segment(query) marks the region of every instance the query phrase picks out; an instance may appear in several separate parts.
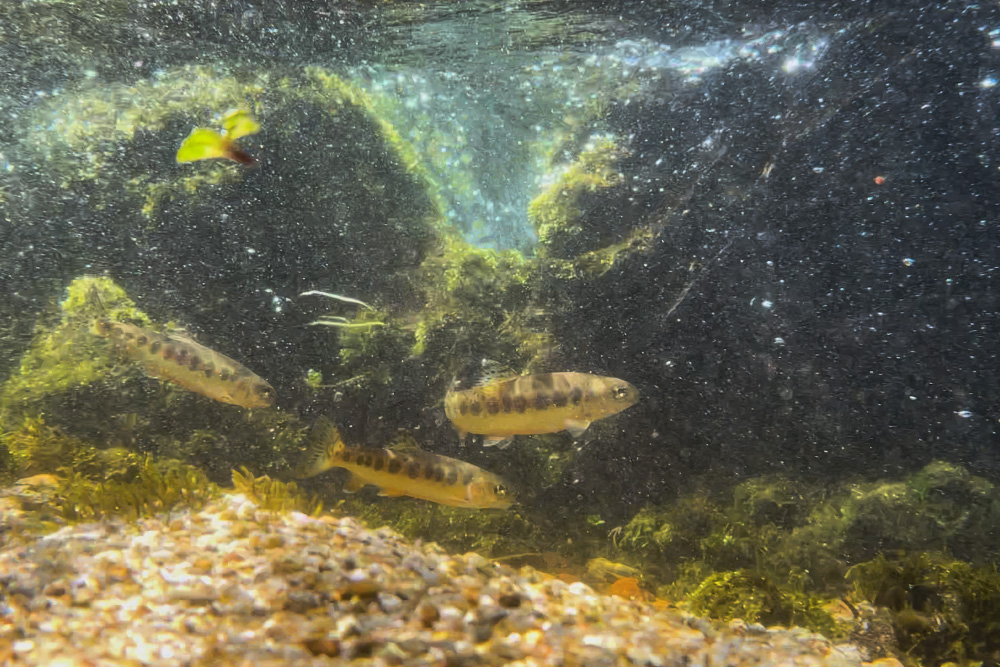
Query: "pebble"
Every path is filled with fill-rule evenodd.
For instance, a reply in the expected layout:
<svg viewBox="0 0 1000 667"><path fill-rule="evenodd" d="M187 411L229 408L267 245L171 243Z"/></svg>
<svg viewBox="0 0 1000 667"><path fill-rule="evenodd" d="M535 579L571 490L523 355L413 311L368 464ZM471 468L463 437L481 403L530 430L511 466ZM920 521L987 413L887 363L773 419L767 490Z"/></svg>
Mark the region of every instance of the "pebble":
<svg viewBox="0 0 1000 667"><path fill-rule="evenodd" d="M0 653L25 664L73 665L139 663L155 666L185 664L325 664L357 660L384 665L477 664L585 665L772 664L861 667L860 651L849 645L837 645L805 631L741 623L712 623L671 609L657 610L643 603L600 595L584 583L547 579L531 568L516 570L473 553L449 555L434 543L411 543L387 528L370 531L352 518L265 512L243 496L227 495L197 512L173 513L169 520L147 519L132 523L110 518L98 524L67 526L41 539L18 531L20 543L6 542L0 554L0 628ZM0 536L24 520L10 504L0 504Z"/></svg>

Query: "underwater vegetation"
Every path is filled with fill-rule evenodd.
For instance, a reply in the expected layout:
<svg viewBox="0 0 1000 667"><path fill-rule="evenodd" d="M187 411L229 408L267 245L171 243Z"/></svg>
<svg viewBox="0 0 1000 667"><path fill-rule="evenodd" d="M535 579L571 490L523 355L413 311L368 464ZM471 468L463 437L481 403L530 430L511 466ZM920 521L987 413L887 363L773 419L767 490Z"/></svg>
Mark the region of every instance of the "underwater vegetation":
<svg viewBox="0 0 1000 667"><path fill-rule="evenodd" d="M568 259L602 244L607 238L615 235L614 221L620 220L609 208L601 208L601 203L615 200L602 191L622 186L625 178L617 169L622 152L613 139L600 137L584 147L570 164L555 177L555 181L531 201L527 212L538 233L539 252L545 256Z"/></svg>
<svg viewBox="0 0 1000 667"><path fill-rule="evenodd" d="M966 165L893 137L890 128L934 127L946 146L994 145L990 113L959 113L922 82L939 66L962 91L994 66L985 56L946 61L949 43L979 41L987 52L988 36L965 17L946 30L912 31L903 11L833 40L831 63L799 88L746 61L726 67L675 94L672 81L594 96L553 154L560 159L526 211L540 239L537 257L472 247L447 226L439 188L417 152L380 111L384 102L333 71L295 66L256 70L163 65L116 85L98 78L39 100L22 123L0 130L16 139L4 156L16 169L0 176L2 219L21 236L0 249L16 297L0 303L5 381L0 391L0 433L8 477L71 469L60 511L78 521L118 512L131 515L199 502L202 484L231 482L267 506L317 511L321 500L417 537L493 555L547 551L624 562L622 592L654 586L659 594L717 618L800 625L840 634L826 605L843 595L863 619L873 604L892 632L887 647L909 662L996 661L995 544L1000 512L995 485L952 463L933 462L918 445L948 432L953 462L980 444L979 420L927 417L915 399L896 412L899 376L961 384L980 370L966 365L981 341L953 344L954 327L977 332L968 304L938 327L938 291L894 287L868 273L874 237L918 243L910 229L954 229L967 218L987 220L995 204L984 167L996 156L978 146ZM435 453L467 459L518 481L524 504L508 513L475 513L361 494L343 499L338 482L283 483L303 448L305 425L323 413L343 422L352 442L373 443L401 427L413 428ZM593 439L578 450L566 436L534 436L499 454L457 444L439 404L453 381L473 374L486 358L528 373L572 371L613 374L639 386L645 399L627 413L594 426ZM261 373L280 390L277 408L234 410L122 366L83 325L96 315L83 297L95 288L115 320L150 326L176 319ZM233 107L253 111L261 130L241 140L260 168L207 160L177 167L175 149L193 126L218 126ZM891 460L903 445L911 472L900 478L816 482L763 472L789 469L846 475ZM743 481L733 487L677 495L675 483L695 471ZM333 290L375 304L354 312L301 297L304 291ZM886 303L914 316L859 330L860 314L882 312ZM881 175L886 165L913 164L920 190L902 187L911 174ZM913 360L913 330L944 353ZM39 234L67 240L57 252L29 253ZM170 457L198 467L205 479L155 464ZM943 405L977 392L963 387L927 398ZM980 194L974 205L958 207L954 182ZM929 191L948 207L910 207ZM887 380L856 385L867 364ZM936 286L937 277L915 271L905 279ZM854 240L842 238L845 219L862 231ZM822 344L788 346L789 333ZM135 11L172 11L166 3L152 2ZM30 304L51 303L37 322ZM842 81L835 100L821 84ZM859 360L847 370L831 352ZM307 327L319 317L345 326ZM825 272L816 257L846 270ZM48 164L44 175L20 167Z"/></svg>
<svg viewBox="0 0 1000 667"><path fill-rule="evenodd" d="M94 521L106 516L123 516L130 519L153 516L181 508L199 509L219 493L218 489L198 468L171 460L155 460L147 455L131 478L95 480L69 467L61 469L65 476L53 496L51 503L56 512L64 519L74 522Z"/></svg>
<svg viewBox="0 0 1000 667"><path fill-rule="evenodd" d="M34 107L32 121L15 129L17 139L4 156L18 165L47 164L44 179L27 169L0 176L2 190L20 194L3 202L2 215L17 230L41 230L33 223L44 220L46 237L67 239L44 269L62 280L37 281L18 241L2 249L12 287L27 303L42 304L59 295L73 276L107 275L130 294L143 294L142 306L163 321L177 318L196 332L209 331L229 349L242 351L234 357L276 386L293 386L307 367L327 374L338 358L329 354L329 339L304 325L315 319L316 302L298 296L307 289L329 289L375 301L382 307L418 304L410 275L435 245L443 222L440 202L412 147L376 112L371 97L348 80L319 67L236 73L224 67L180 66L133 83L104 85L85 80ZM254 114L261 131L238 140L260 163L252 170L227 160L203 160L178 166L174 152L193 126L220 126L227 111L236 108ZM0 306L15 333L30 329L28 309ZM156 256L157 271L145 270L144 256ZM17 356L6 347L0 365ZM87 192L70 200L60 192Z"/></svg>
<svg viewBox="0 0 1000 667"><path fill-rule="evenodd" d="M315 496L302 492L294 481L284 482L272 479L266 475L255 477L245 466L240 469L232 471L232 482L234 490L245 495L256 503L262 509L270 511L296 511L313 516L318 516L323 510L323 502Z"/></svg>
<svg viewBox="0 0 1000 667"><path fill-rule="evenodd" d="M992 659L998 647L992 639L1000 621L991 607L1000 593L1000 579L995 572L993 544L980 538L1000 529L1000 494L991 483L954 464L937 460L900 481L846 482L834 485L769 476L748 480L727 491L688 493L663 506L646 506L612 536L617 547L640 563L645 576L659 582L658 595L683 600L697 613L726 620L736 618L768 624L796 623L834 637L856 632L855 641L868 645L870 640L848 621L831 615L830 607L839 597L851 601L858 624L869 614L859 611L866 604L888 610L895 639L881 649L913 664L935 664L941 660L967 661Z"/></svg>
<svg viewBox="0 0 1000 667"><path fill-rule="evenodd" d="M142 368L120 357L113 345L93 332L95 320L113 318L155 326L147 315L139 310L118 285L107 277L83 277L71 282L63 299L37 323L35 336L16 371L0 387L0 440L10 458L10 470L23 474L52 473L68 462L78 471L107 465L107 451L130 451L183 460L199 467L216 483L227 483L232 469L241 465L258 464L266 472L290 469L304 439L305 427L294 415L274 409L246 411L216 402L178 386L150 379Z"/></svg>
<svg viewBox="0 0 1000 667"><path fill-rule="evenodd" d="M764 625L793 625L805 627L835 639L845 634L824 606L820 598L779 585L766 575L752 570L736 570L716 573L706 577L688 597L687 602L694 613L726 621L741 619L748 622L758 622Z"/></svg>
<svg viewBox="0 0 1000 667"><path fill-rule="evenodd" d="M389 526L412 539L431 539L450 551L474 551L487 557L538 551L538 545L546 542L541 527L520 512L517 507L506 510L479 511L432 504L424 501L396 502L390 499L374 502L359 495L350 496L337 506L338 510L357 517L371 526Z"/></svg>
<svg viewBox="0 0 1000 667"><path fill-rule="evenodd" d="M122 289L106 277L85 277L71 282L57 307L42 315L35 328L35 336L29 348L21 357L19 367L11 373L0 389L0 429L38 409L39 400L86 385L107 374L115 365L114 356L108 352L106 343L92 334L93 323L101 317L150 324L149 318L135 306Z"/></svg>
<svg viewBox="0 0 1000 667"><path fill-rule="evenodd" d="M983 567L956 560L936 551L899 555L880 555L870 561L856 565L847 573L855 595L889 610L900 652L922 664L939 664L943 661L953 661L959 664L987 664L1000 656L1000 576L994 566Z"/></svg>

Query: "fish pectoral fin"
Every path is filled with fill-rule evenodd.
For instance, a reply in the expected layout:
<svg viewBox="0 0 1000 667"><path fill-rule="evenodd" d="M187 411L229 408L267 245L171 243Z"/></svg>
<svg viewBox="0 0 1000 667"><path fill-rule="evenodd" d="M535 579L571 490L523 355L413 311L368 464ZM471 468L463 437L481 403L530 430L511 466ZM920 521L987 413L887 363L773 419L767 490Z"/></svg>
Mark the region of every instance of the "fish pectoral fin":
<svg viewBox="0 0 1000 667"><path fill-rule="evenodd" d="M578 438L582 436L588 428L591 422L584 420L579 420L567 419L564 423L564 427L574 438Z"/></svg>
<svg viewBox="0 0 1000 667"><path fill-rule="evenodd" d="M491 447L495 446L501 449L507 448L513 441L513 436L484 436L483 445L485 447Z"/></svg>
<svg viewBox="0 0 1000 667"><path fill-rule="evenodd" d="M388 497L399 497L405 495L405 494L402 490L389 488L381 488L378 494L379 496Z"/></svg>
<svg viewBox="0 0 1000 667"><path fill-rule="evenodd" d="M366 485L365 481L356 475L351 474L348 479L343 488L344 492L349 493L354 493L358 491Z"/></svg>

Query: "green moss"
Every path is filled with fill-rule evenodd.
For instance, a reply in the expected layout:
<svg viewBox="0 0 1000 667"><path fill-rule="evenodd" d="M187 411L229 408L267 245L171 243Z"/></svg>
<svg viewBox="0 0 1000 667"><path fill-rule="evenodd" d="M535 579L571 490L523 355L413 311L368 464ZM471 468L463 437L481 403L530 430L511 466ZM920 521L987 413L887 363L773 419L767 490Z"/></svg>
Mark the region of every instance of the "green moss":
<svg viewBox="0 0 1000 667"><path fill-rule="evenodd" d="M524 446L512 447L505 452L505 464L518 480L520 487L538 491L552 487L560 483L563 478L564 473L576 457L578 451L572 441L558 434L525 437Z"/></svg>
<svg viewBox="0 0 1000 667"><path fill-rule="evenodd" d="M733 490L733 505L734 513L744 524L758 526L768 524L789 528L803 523L811 504L811 495L815 495L815 491L811 492L805 485L782 476L767 476L752 479L742 483Z"/></svg>
<svg viewBox="0 0 1000 667"><path fill-rule="evenodd" d="M424 222L438 228L443 228L445 205L438 186L425 167L413 145L402 138L396 129L386 118L384 112L385 104L356 85L320 67L306 67L305 72L309 86L304 90L298 82L287 78L281 81L282 88L295 94L306 92L316 101L330 108L335 115L342 107L349 106L361 109L376 122L384 143L394 153L399 164L422 184L433 204L431 212ZM373 177L369 182L376 184L381 180ZM371 193L376 196L384 196L381 191Z"/></svg>
<svg viewBox="0 0 1000 667"><path fill-rule="evenodd" d="M767 625L801 626L834 638L838 633L837 625L832 617L823 607L823 600L779 585L766 575L752 570L739 570L716 573L708 576L690 596L688 600L693 612L726 621L739 618L747 622L757 622Z"/></svg>
<svg viewBox="0 0 1000 667"><path fill-rule="evenodd" d="M446 237L439 252L427 257L421 268L419 278L426 300L415 334L413 353L438 370L438 381L447 381L457 374L461 366L471 360L486 358L513 368L525 368L550 342L545 333L545 315L533 305L539 282L537 265L526 261L517 251L498 251L474 247L455 237Z"/></svg>
<svg viewBox="0 0 1000 667"><path fill-rule="evenodd" d="M682 560L703 557L702 543L715 529L729 525L722 510L708 495L699 492L679 497L674 503L662 507L646 506L630 520L623 530L619 546L627 551L634 551L644 555L648 558L665 556L667 561L677 562Z"/></svg>
<svg viewBox="0 0 1000 667"><path fill-rule="evenodd" d="M339 328L340 355L341 365L339 372L350 377L364 376L364 383L385 386L392 382L393 367L411 353L414 339L412 334L402 329L388 315L375 312L363 311L349 323L361 326ZM372 322L385 322L385 326L363 326Z"/></svg>
<svg viewBox="0 0 1000 667"><path fill-rule="evenodd" d="M895 558L879 557L851 568L848 576L856 596L890 610L900 650L926 664L939 664L947 659L958 662L992 660L1000 648L1000 576L994 567L977 567L936 553L919 553Z"/></svg>
<svg viewBox="0 0 1000 667"><path fill-rule="evenodd" d="M15 428L0 435L0 439L9 453L11 463L10 468L22 475L29 475L54 472L80 450L87 447L84 443L63 433L57 429L47 426L42 418L38 417L26 418Z"/></svg>
<svg viewBox="0 0 1000 667"><path fill-rule="evenodd" d="M168 204L181 203L193 208L199 201L194 195L220 186L236 184L242 180L241 167L227 162L203 162L189 167L189 172L173 179L153 182L150 176L145 174L131 178L126 185L126 192L135 196L137 200L143 201L140 211L147 220L154 220Z"/></svg>
<svg viewBox="0 0 1000 667"><path fill-rule="evenodd" d="M108 373L115 364L115 358L106 342L92 333L94 320L102 318L148 325L149 321L145 314L138 310L122 289L109 278L85 276L71 282L57 310L39 322L34 339L21 359L20 366L0 389L0 427L7 429L24 417L32 415L32 408L40 399L76 387L89 384Z"/></svg>
<svg viewBox="0 0 1000 667"><path fill-rule="evenodd" d="M623 154L613 139L601 137L591 142L562 173L557 176L556 181L530 202L528 210L528 215L538 234L540 252L549 257L569 258L579 253L582 243L591 246L604 240L600 235L600 228L590 225L586 219L587 208L595 193L622 185L623 177L617 170L617 165ZM603 233L608 234L606 220Z"/></svg>
<svg viewBox="0 0 1000 667"><path fill-rule="evenodd" d="M218 489L196 468L172 460L156 460L147 456L132 479L111 479L104 481L95 481L71 468L64 468L61 472L65 475L52 500L52 506L63 519L74 522L94 521L106 516L122 516L129 519L152 516L179 508L199 509L218 493Z"/></svg>
<svg viewBox="0 0 1000 667"><path fill-rule="evenodd" d="M417 250L444 221L444 208L436 188L413 148L378 112L371 97L349 81L315 66L285 75L264 71L234 73L223 67L187 66L172 69L128 86L109 86L93 81L83 81L75 89L38 106L22 145L26 159L42 161L61 188L87 188L87 206L116 218L140 214L151 228L163 225L166 217L202 216L200 207L250 196L241 185L250 177L260 186L260 172L218 159L177 166L174 153L185 135L195 126L217 126L225 113L235 108L249 109L260 122L263 132L246 141L246 149L264 159L268 150L296 149L307 137L310 163L325 162L326 154L316 146L327 141L326 135L339 136L353 131L355 141L369 144L374 152L384 151L400 173L388 173L379 160L358 160L350 166L354 186L367 204L355 204L352 191L341 192L338 217L353 217L349 208L382 208L369 202L392 200L394 191L406 196L410 206L398 225L390 220L385 225L405 228L416 242L408 249ZM401 187L395 177L402 176L409 187ZM273 178L275 170L268 170L265 179Z"/></svg>
<svg viewBox="0 0 1000 667"><path fill-rule="evenodd" d="M309 495L301 491L295 481L287 482L272 479L266 475L257 478L244 466L239 470L232 470L232 481L235 490L251 499L263 509L274 511L296 511L317 517L323 511L323 502L314 495Z"/></svg>

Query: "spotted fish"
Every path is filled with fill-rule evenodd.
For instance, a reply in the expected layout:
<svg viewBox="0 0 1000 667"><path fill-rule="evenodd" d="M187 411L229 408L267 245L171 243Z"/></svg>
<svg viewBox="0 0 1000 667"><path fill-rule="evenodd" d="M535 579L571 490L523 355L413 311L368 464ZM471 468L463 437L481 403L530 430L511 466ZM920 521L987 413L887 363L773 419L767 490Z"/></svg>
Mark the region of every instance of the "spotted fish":
<svg viewBox="0 0 1000 667"><path fill-rule="evenodd" d="M353 492L368 484L381 487L380 495L393 497L408 496L450 506L484 509L489 508L506 509L514 503L514 497L502 478L469 463L425 451L419 448L410 436L399 434L389 449L352 446L346 445L341 438L338 430L328 419L322 418L314 425L309 438L309 449L296 474L300 477L311 477L334 467L345 468L351 473L344 491Z"/></svg>
<svg viewBox="0 0 1000 667"><path fill-rule="evenodd" d="M615 378L572 372L560 372L520 376L494 381L465 390L448 392L445 398L445 412L462 437L467 433L486 435L486 446L509 441L510 436L551 433L567 430L576 437L582 435L592 421L606 417L621 411L636 403L639 397L638 391L628 382Z"/></svg>
<svg viewBox="0 0 1000 667"><path fill-rule="evenodd" d="M274 389L264 380L237 362L186 337L162 334L136 325L99 319L93 327L96 334L110 339L131 359L143 365L149 376L176 384L215 400L248 408L269 407L275 399Z"/></svg>

